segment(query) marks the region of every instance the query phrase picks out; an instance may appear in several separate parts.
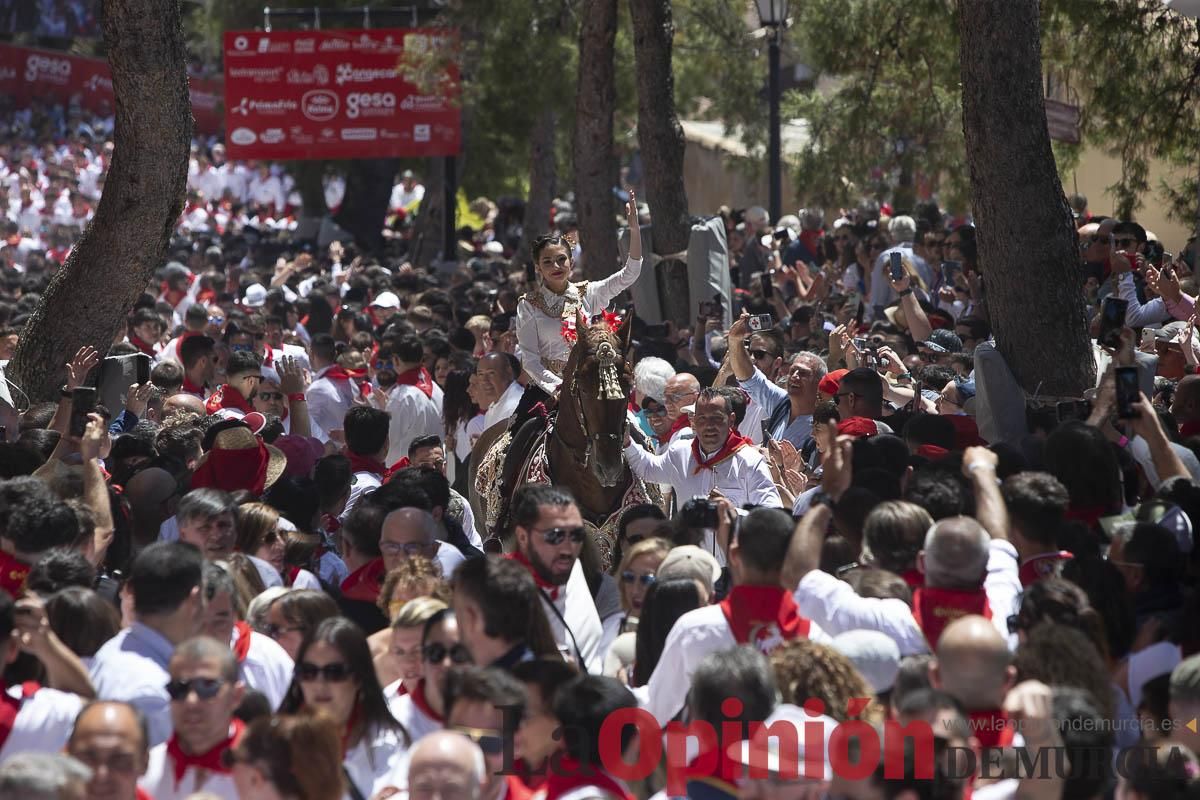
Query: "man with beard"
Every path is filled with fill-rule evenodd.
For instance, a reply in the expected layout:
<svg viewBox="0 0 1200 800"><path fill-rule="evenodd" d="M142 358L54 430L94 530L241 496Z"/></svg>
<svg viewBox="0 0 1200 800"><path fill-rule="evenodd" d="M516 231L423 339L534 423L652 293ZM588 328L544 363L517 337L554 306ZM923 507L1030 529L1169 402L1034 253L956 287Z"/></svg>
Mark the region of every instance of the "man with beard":
<svg viewBox="0 0 1200 800"><path fill-rule="evenodd" d="M551 485L527 484L519 489L514 496L512 510L517 548L509 557L524 565L532 574L542 596L542 602L559 648L582 669L594 674L600 674L602 654L600 650L602 631L600 620L579 559L587 532L578 508L569 492Z"/></svg>

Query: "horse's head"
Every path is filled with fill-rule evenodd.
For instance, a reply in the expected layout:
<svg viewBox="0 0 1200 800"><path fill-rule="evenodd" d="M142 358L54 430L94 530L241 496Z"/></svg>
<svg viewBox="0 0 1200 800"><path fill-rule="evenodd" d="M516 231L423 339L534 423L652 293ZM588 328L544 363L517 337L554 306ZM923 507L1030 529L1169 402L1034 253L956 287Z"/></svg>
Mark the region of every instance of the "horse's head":
<svg viewBox="0 0 1200 800"><path fill-rule="evenodd" d="M587 438L586 461L598 481L607 488L619 484L624 472L623 447L627 421L627 407L632 388L632 372L629 361L632 315L628 312L615 333L606 324L589 326L581 312L576 325L577 340L572 350L564 375L580 425Z"/></svg>

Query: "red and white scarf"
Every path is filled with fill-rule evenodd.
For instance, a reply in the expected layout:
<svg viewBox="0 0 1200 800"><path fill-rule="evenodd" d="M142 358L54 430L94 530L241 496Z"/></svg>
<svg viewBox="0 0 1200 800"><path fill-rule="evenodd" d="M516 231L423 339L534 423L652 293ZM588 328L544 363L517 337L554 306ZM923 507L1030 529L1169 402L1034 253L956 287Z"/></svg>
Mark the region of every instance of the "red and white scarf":
<svg viewBox="0 0 1200 800"><path fill-rule="evenodd" d="M749 438L741 435L736 429L731 429L724 444L714 455L707 457L703 456L701 451L698 437L692 440L692 455L696 465L694 472L698 474L705 469L714 470L718 465L731 457L743 447L751 443Z"/></svg>
<svg viewBox="0 0 1200 800"><path fill-rule="evenodd" d="M783 587L764 585L735 585L727 596L719 605L734 637L739 645L749 644L761 652L768 653L777 646L789 640L808 638L811 622L800 614L794 596Z"/></svg>
<svg viewBox="0 0 1200 800"><path fill-rule="evenodd" d="M420 366L401 373L397 374L397 385L407 385L414 386L431 399L433 392L433 383L431 375L424 366Z"/></svg>
<svg viewBox="0 0 1200 800"><path fill-rule="evenodd" d="M216 414L223 409L231 409L241 411L244 415L255 411L254 407L242 394L239 390L228 384L223 384L217 388L205 403L208 415Z"/></svg>

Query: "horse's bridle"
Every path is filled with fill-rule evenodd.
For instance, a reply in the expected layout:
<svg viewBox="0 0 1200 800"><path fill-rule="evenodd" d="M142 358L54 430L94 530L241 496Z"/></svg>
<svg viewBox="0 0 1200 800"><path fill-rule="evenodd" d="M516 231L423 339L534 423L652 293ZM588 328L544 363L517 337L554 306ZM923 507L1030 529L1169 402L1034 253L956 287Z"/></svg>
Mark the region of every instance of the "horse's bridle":
<svg viewBox="0 0 1200 800"><path fill-rule="evenodd" d="M590 433L584 413L577 377L579 370L575 369L570 378L570 390L574 404L579 429L585 435L585 449L583 463L585 468L589 465L594 445L598 448L603 440L622 442L628 425L628 415L623 413L621 429L618 433ZM608 401L623 399L620 389L619 378L615 377L615 351L610 343L602 342L597 348L597 358L600 362L600 382L601 386L597 400Z"/></svg>

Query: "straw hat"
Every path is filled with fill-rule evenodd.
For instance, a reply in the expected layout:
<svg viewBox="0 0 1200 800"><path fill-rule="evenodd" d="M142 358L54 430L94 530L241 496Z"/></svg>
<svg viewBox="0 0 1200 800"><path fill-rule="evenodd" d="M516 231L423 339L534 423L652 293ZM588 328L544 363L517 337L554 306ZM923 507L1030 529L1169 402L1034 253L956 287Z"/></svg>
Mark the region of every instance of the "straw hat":
<svg viewBox="0 0 1200 800"><path fill-rule="evenodd" d="M211 449L202 456L192 477L192 488L208 487L232 491L248 489L257 493L264 491L276 482L285 471L288 459L278 448L264 444L246 425L241 424L222 430L216 435ZM261 479L263 489L254 491Z"/></svg>

